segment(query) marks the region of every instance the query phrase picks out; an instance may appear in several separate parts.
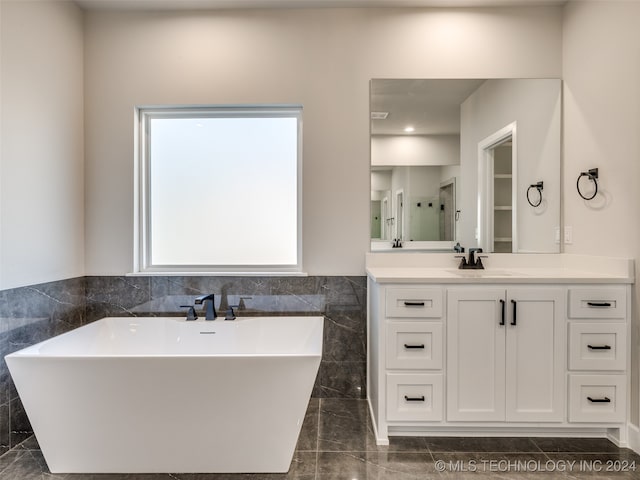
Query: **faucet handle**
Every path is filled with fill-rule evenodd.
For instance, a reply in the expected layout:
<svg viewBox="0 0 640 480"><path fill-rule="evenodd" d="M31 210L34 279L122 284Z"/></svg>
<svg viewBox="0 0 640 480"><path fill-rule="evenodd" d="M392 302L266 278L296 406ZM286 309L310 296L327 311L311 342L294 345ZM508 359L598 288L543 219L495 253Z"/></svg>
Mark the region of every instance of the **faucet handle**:
<svg viewBox="0 0 640 480"><path fill-rule="evenodd" d="M194 306L188 305L182 305L179 307L184 308L188 308L187 316L186 320L189 321L193 321L198 319Z"/></svg>
<svg viewBox="0 0 640 480"><path fill-rule="evenodd" d="M245 299L246 300L250 300L254 297L248 296L241 296L239 300L239 304L237 306L238 309L246 309Z"/></svg>
<svg viewBox="0 0 640 480"><path fill-rule="evenodd" d="M454 258L460 258L461 260L458 268L462 268L466 267L467 263L466 257L463 255L455 255Z"/></svg>
<svg viewBox="0 0 640 480"><path fill-rule="evenodd" d="M228 308L227 312L226 310L225 320L235 320L236 318L235 311L234 313L234 308L239 308L239 305L229 305Z"/></svg>
<svg viewBox="0 0 640 480"><path fill-rule="evenodd" d="M476 263L476 268L480 269L484 269L484 266L482 262L482 258L488 258L488 256L486 255L479 255L475 258L477 258Z"/></svg>

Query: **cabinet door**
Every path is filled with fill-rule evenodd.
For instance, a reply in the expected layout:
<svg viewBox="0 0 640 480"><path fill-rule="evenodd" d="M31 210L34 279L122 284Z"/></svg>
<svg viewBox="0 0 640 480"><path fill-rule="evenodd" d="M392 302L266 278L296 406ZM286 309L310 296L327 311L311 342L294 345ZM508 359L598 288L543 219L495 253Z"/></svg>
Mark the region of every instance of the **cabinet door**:
<svg viewBox="0 0 640 480"><path fill-rule="evenodd" d="M492 288L448 289L447 312L447 421L504 421L505 415L505 326L501 325L502 307L505 297L505 290Z"/></svg>
<svg viewBox="0 0 640 480"><path fill-rule="evenodd" d="M564 323L565 301L564 290L560 288L508 288L508 306L506 344L506 421L541 422L562 421L564 416L565 385L564 376L566 344ZM514 323L514 308L516 314Z"/></svg>

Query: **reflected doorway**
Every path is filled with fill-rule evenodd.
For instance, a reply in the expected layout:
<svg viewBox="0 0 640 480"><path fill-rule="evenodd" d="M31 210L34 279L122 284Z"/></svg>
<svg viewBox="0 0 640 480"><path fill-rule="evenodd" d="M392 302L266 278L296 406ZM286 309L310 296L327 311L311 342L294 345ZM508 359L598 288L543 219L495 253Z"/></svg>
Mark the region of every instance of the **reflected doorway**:
<svg viewBox="0 0 640 480"><path fill-rule="evenodd" d="M382 223L381 219L382 209L382 205L381 200L372 200L370 209L371 211L371 232L370 237L373 239L382 239L382 229L381 231Z"/></svg>
<svg viewBox="0 0 640 480"><path fill-rule="evenodd" d="M516 122L510 124L486 138L478 144L479 184L479 200L478 222L480 230L479 235L479 245L485 252L508 253L517 252L517 199L515 195L517 155L516 130Z"/></svg>
<svg viewBox="0 0 640 480"><path fill-rule="evenodd" d="M403 230L404 224L403 220L404 214L404 191L400 190L396 192L396 238L400 240L404 240Z"/></svg>
<svg viewBox="0 0 640 480"><path fill-rule="evenodd" d="M453 241L455 233L454 231L455 223L455 179L451 179L440 184L439 193L439 236L438 240L443 241Z"/></svg>

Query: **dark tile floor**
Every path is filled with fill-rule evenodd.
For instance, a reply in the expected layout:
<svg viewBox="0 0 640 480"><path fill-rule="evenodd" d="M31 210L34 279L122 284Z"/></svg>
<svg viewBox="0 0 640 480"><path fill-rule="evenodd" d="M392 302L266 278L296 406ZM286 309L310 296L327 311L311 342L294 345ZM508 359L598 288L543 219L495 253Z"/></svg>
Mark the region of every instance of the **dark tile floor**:
<svg viewBox="0 0 640 480"><path fill-rule="evenodd" d="M627 449L620 449L605 439L496 438L392 437L389 446L377 446L374 441L366 400L312 399L289 474L182 474L178 473L156 474L50 474L33 436L0 458L0 480L234 480L238 479L353 480L419 480L440 479L444 480L525 479L582 479L615 480L640 479L640 456Z"/></svg>

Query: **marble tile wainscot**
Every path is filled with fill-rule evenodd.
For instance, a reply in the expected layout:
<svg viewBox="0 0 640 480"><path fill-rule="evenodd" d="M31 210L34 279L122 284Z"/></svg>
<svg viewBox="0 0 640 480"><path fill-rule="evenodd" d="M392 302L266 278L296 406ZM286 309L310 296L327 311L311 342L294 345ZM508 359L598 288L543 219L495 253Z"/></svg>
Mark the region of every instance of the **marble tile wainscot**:
<svg viewBox="0 0 640 480"><path fill-rule="evenodd" d="M193 304L194 297L206 293L216 293L216 308L223 316L228 304L244 304L237 315L325 315L323 357L313 394L317 398L366 399L365 373L366 363L366 277L321 276L305 277L231 277L193 276L89 276L0 291L0 455L12 448L32 434L31 428L6 367L4 355L106 316L152 316L183 315L180 305Z"/></svg>
<svg viewBox="0 0 640 480"><path fill-rule="evenodd" d="M0 291L0 454L4 453L32 435L32 430L8 371L3 357L8 354L80 326L86 322L85 311L85 278L70 279L11 289Z"/></svg>

